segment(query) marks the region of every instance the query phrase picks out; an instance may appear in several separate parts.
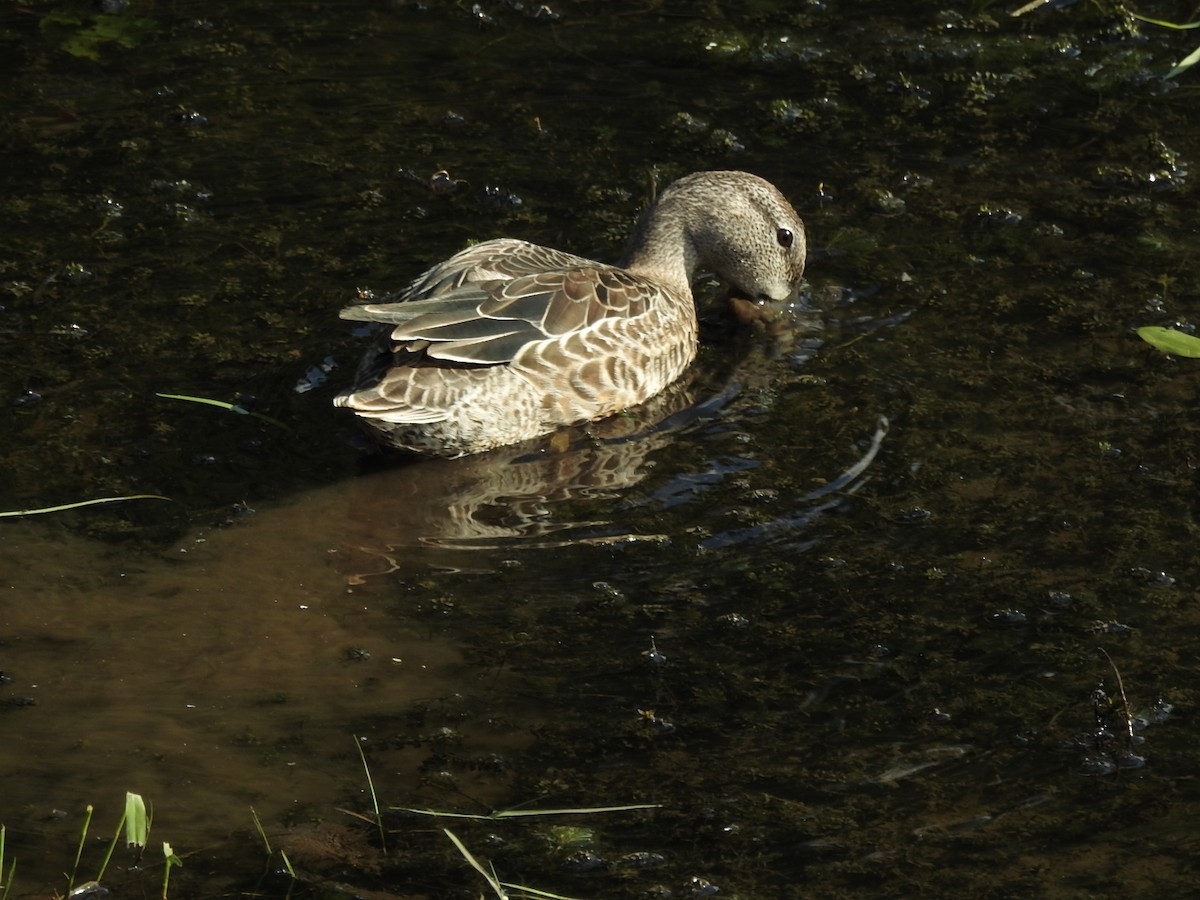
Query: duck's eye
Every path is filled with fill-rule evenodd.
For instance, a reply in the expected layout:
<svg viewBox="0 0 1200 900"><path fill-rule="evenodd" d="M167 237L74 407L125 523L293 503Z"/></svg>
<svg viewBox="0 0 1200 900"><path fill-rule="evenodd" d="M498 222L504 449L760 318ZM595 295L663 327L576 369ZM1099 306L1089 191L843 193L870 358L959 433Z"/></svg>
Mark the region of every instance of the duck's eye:
<svg viewBox="0 0 1200 900"><path fill-rule="evenodd" d="M778 228L776 235L777 241L780 246L786 249L792 247L794 240L794 234L790 229L784 228Z"/></svg>

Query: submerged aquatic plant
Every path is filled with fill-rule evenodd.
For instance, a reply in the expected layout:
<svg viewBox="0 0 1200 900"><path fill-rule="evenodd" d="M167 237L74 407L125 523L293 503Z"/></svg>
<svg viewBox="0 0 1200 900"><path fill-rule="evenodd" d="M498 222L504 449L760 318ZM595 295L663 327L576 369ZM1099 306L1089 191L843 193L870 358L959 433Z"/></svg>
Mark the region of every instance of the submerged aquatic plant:
<svg viewBox="0 0 1200 900"><path fill-rule="evenodd" d="M495 820L511 818L547 816L570 814L588 814L660 808L661 804L631 804L618 806L551 809L531 809L527 810L511 809L494 811L488 814L468 814L417 808L400 808L409 813L442 817L483 820ZM459 838L448 828L442 829L467 862L485 878L499 900L507 900L511 897L525 897L548 898L552 900L569 900L573 899L524 885L502 881L492 867L485 868L481 862L473 856ZM572 829L571 839L577 839L586 833L590 838L591 832L585 829Z"/></svg>
<svg viewBox="0 0 1200 900"><path fill-rule="evenodd" d="M126 49L134 49L157 30L153 20L141 16L110 14L106 12L85 16L66 10L55 10L44 14L39 21L40 31L51 39L57 41L61 49L73 56L98 61L101 57L101 49L107 45L116 45Z"/></svg>

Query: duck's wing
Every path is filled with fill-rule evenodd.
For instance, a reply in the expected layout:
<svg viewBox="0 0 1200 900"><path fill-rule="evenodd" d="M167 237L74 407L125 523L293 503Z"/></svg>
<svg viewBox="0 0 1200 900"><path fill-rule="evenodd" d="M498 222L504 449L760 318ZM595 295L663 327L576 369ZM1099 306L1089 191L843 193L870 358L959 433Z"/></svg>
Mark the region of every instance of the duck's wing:
<svg viewBox="0 0 1200 900"><path fill-rule="evenodd" d="M661 295L664 288L624 270L586 261L586 265L536 272L505 280L467 281L456 287L443 287L436 298L353 307L342 316L396 325L390 337L394 347L422 353L420 365L498 365L510 363L529 344L550 340L565 340L615 319L626 319L646 313Z"/></svg>
<svg viewBox="0 0 1200 900"><path fill-rule="evenodd" d="M424 272L405 288L381 298L383 303L399 303L443 297L470 283L482 282L507 281L534 273L602 265L592 260L572 254L520 240L503 238L486 241L467 248ZM353 314L356 307L350 307L342 312L342 318L359 318Z"/></svg>

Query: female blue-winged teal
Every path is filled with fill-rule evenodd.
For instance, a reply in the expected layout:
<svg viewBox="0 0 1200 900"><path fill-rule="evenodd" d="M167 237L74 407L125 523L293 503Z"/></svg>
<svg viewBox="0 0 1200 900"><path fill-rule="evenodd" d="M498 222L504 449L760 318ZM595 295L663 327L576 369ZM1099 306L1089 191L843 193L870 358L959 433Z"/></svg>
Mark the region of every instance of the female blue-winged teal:
<svg viewBox="0 0 1200 900"><path fill-rule="evenodd" d="M806 256L805 225L776 187L756 176L735 170L691 174L670 184L643 215L619 267L513 239L490 240L468 248L427 271L389 302L354 306L341 311L342 318L393 325L362 361L354 387L336 396L334 404L352 409L388 445L423 454L452 458L522 441L570 425L603 418L655 396L684 372L696 354L697 318L689 281L698 268L706 267L753 299L785 300L800 283Z"/></svg>

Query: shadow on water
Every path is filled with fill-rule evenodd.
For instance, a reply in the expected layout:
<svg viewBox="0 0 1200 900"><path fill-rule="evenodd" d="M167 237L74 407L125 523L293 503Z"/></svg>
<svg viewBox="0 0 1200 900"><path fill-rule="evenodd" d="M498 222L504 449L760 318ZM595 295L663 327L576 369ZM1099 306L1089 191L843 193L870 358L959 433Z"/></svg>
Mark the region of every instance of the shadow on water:
<svg viewBox="0 0 1200 900"><path fill-rule="evenodd" d="M384 784L409 783L432 807L499 804L512 786L507 757L530 746L546 698L513 679L503 644L493 660L462 658L469 631L502 632L504 644L535 640L512 629L512 616L558 616L578 604L579 576L602 605L625 604L617 587L594 579L608 568L588 551L616 555L645 543L660 559L641 575L662 571L669 545L694 546L683 558L773 535L800 550L811 546L803 530L860 485L887 432L881 423L862 458L824 487L785 503L757 525L716 530L697 542L678 525L725 483L760 465L753 452L730 447L744 388L732 383L698 403L693 390L678 386L640 411L575 432L572 446L554 448L543 442L463 459L391 465L345 483L311 489L222 527L193 533L160 554L138 556L32 521L9 524L0 562L10 574L5 661L15 674L6 702L22 740L5 744L0 762L12 777L5 810L37 833L68 843L79 824L68 811L74 797L103 802L121 784L160 801L154 828L177 846L203 844L215 834L248 831L252 807L264 821L289 825L282 841L303 864L362 863L374 854L350 825L327 823L339 803L362 812L364 780L354 763L352 741L359 734ZM655 456L688 433L722 450L655 478ZM634 659L666 662L644 628L614 628ZM504 579L473 596L460 579ZM24 878L53 880L54 863L45 871L30 865ZM569 553L571 563L538 562L545 551ZM431 772L438 763L464 766L465 773Z"/></svg>
<svg viewBox="0 0 1200 900"><path fill-rule="evenodd" d="M85 805L97 808L77 880L94 875L128 789L154 803L153 836L182 856L169 895L477 897L484 884L442 833L446 823L503 877L570 897L1187 896L1196 883L1197 529L1197 369L1143 345L1138 326L1195 327L1195 73L1161 79L1193 39L1143 24L1119 4L1053 4L1015 20L996 4L628 2L243 4L51 1L17 5L0 15L4 166L0 171L0 508L25 509L130 493L173 498L0 523L0 814L14 897L64 894ZM470 240L511 235L614 260L651 188L687 171L728 167L764 174L794 200L811 230L811 306L734 340L723 321L707 321L693 379L648 411L572 432L554 443L448 462L362 464L332 406L366 340L335 318L356 291L392 289ZM407 807L478 814L503 806L574 808L638 803L657 808L537 819L430 819ZM162 891L156 845L143 861L119 847L104 883L116 895ZM231 402L283 424L163 398L164 393ZM356 737L385 813L379 837ZM1150 0L1138 12L1170 20L1177 10Z"/></svg>

